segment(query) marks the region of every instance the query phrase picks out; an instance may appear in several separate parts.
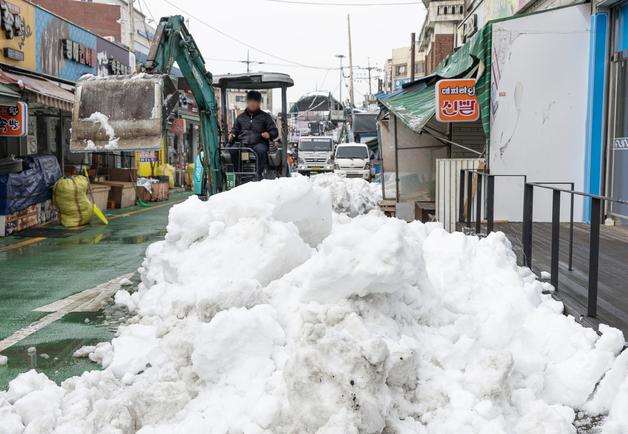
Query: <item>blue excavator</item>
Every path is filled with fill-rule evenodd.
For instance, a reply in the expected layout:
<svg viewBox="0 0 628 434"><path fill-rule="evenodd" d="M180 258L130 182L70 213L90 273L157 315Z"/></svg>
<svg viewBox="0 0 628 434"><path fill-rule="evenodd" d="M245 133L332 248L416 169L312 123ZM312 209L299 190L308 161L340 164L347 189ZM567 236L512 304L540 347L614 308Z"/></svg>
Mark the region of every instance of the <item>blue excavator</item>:
<svg viewBox="0 0 628 434"><path fill-rule="evenodd" d="M255 171L255 152L227 143L228 121L227 92L231 89L265 89L280 88L282 92L282 111L280 115L281 141L270 154L270 168L276 176L288 176L287 158L286 89L294 84L288 75L280 73L251 73L220 76L217 80L206 69L204 60L196 43L188 31L182 16L162 17L150 47L148 58L139 73L129 76L111 76L105 77L85 76L77 83L72 117L71 152L161 150L169 121L179 101L179 93L170 75L175 61L197 103L200 122L200 140L203 170L203 195L210 196L252 179L250 175ZM215 88L220 89L221 103L221 128L219 128ZM249 167L251 173L237 173L233 167ZM235 165L231 159L234 155L247 160Z"/></svg>

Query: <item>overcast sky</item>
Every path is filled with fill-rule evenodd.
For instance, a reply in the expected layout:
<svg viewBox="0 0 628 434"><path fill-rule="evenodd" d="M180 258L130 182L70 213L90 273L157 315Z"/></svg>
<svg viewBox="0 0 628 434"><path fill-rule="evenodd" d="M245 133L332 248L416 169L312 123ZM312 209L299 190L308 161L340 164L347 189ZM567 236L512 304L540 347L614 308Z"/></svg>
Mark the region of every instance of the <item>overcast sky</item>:
<svg viewBox="0 0 628 434"><path fill-rule="evenodd" d="M353 6L323 6L284 4L266 0L136 0L136 7L142 6L142 10L149 16L147 8L157 22L161 16L181 14L189 19L189 27L206 61L208 70L215 74L246 72L246 65L233 61L246 59L247 47L209 28L204 22L244 42L285 60L281 60L260 52L250 49L250 59L266 62L262 65L251 65L252 70L276 71L291 74L296 85L288 91L288 102L294 102L304 93L316 90L332 91L337 98L339 91L339 70L326 71L288 65L287 61L323 67L338 67L337 54L348 55L347 14L351 14L354 65L367 66L369 58L372 66L382 67L386 59L390 57L392 48L409 45L411 32L419 33L425 14L422 3L408 5L359 7ZM410 0L309 0L317 2L366 3L390 3ZM368 80L359 80L356 84L356 105L362 101L362 95L368 92ZM276 93L274 110L278 110L278 97ZM342 96L347 96L346 80ZM355 71L360 75L366 75L366 71ZM376 92L376 79L371 83Z"/></svg>

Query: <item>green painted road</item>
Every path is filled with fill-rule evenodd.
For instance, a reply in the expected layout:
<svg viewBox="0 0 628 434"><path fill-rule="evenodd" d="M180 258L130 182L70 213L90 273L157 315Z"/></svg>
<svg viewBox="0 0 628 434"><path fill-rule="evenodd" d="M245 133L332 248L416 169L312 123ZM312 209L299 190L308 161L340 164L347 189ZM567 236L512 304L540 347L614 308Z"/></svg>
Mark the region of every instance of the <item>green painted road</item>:
<svg viewBox="0 0 628 434"><path fill-rule="evenodd" d="M0 341L49 314L35 309L111 280L124 274L133 272L140 266L146 247L151 243L164 237L169 209L173 204L184 200L190 193L173 193L168 202L155 203L149 208L132 207L121 210L110 210L106 213L111 222L106 226L94 219L89 227L66 238L23 238L15 236L0 239ZM8 365L0 368L0 390L5 389L10 379L34 366L58 382L89 369L98 369L97 365L85 359L74 359L71 354L82 346L111 339L121 319L105 309L97 312L71 312L0 353L9 357ZM28 354L27 349L32 346L36 347L37 357Z"/></svg>

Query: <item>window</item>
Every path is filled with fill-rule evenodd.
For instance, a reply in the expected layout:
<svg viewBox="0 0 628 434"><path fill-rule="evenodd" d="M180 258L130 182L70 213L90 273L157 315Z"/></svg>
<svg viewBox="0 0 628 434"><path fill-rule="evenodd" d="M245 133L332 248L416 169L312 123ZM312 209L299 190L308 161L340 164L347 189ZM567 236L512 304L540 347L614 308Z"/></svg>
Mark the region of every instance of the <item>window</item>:
<svg viewBox="0 0 628 434"><path fill-rule="evenodd" d="M396 65L395 68L395 75L400 76L405 76L407 73L407 65L403 64L404 65Z"/></svg>
<svg viewBox="0 0 628 434"><path fill-rule="evenodd" d="M416 62L415 65L415 73L420 74L422 74L424 71L424 63L422 62Z"/></svg>
<svg viewBox="0 0 628 434"><path fill-rule="evenodd" d="M343 146L337 146L335 157L338 159L369 159L368 148L365 146Z"/></svg>

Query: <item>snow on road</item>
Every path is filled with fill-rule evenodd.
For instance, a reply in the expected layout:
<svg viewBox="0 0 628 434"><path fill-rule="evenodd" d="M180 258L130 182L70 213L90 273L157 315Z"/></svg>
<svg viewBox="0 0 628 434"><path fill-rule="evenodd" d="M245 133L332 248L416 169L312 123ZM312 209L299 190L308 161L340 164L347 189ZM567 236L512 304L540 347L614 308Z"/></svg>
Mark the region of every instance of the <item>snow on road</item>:
<svg viewBox="0 0 628 434"><path fill-rule="evenodd" d="M137 293L119 292L115 299L136 315L112 342L89 348L90 358L102 364L105 370L89 372L57 385L35 370L18 376L0 396L0 433L247 433L400 433L574 433L575 415L609 415L602 429L606 434L628 433L628 352L617 357L625 340L620 331L603 327L601 336L561 314L562 305L544 293L542 285L529 270L518 267L507 239L499 232L481 240L460 233L448 234L435 224L409 223L386 217L375 209L374 191L365 182L329 176L311 179L300 177L251 183L203 202L194 197L171 209L166 239L149 246L141 270L142 282Z"/></svg>

